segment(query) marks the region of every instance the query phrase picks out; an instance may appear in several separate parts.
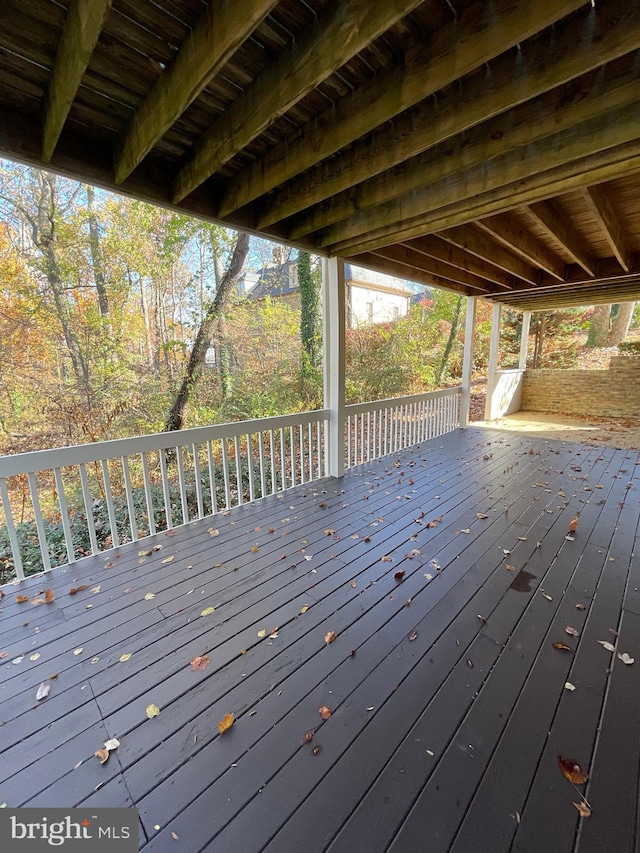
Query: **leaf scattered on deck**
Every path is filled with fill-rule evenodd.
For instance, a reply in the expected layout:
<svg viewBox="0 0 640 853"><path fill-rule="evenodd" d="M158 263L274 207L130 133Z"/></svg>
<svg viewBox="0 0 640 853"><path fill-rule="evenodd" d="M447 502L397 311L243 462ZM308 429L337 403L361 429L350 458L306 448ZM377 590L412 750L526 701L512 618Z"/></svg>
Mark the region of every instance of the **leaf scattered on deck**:
<svg viewBox="0 0 640 853"><path fill-rule="evenodd" d="M336 633L333 631L329 631L325 636L324 640L327 645L335 641L336 637Z"/></svg>
<svg viewBox="0 0 640 853"><path fill-rule="evenodd" d="M558 755L557 758L557 762L560 769L564 776L572 783L577 785L584 784L588 778L588 773L582 770L578 764L574 761Z"/></svg>
<svg viewBox="0 0 640 853"><path fill-rule="evenodd" d="M190 662L191 667L194 671L198 670L203 671L206 669L210 662L210 658L207 654L202 656L198 656Z"/></svg>
<svg viewBox="0 0 640 853"><path fill-rule="evenodd" d="M39 685L36 695L36 700L40 701L44 699L49 695L50 689L50 685L44 682Z"/></svg>
<svg viewBox="0 0 640 853"><path fill-rule="evenodd" d="M323 720L327 720L331 717L332 713L331 709L326 706L322 706L319 710L320 715Z"/></svg>
<svg viewBox="0 0 640 853"><path fill-rule="evenodd" d="M201 611L200 615L201 617L205 617L214 613L216 608L213 606L209 606Z"/></svg>
<svg viewBox="0 0 640 853"><path fill-rule="evenodd" d="M610 642L602 640L598 640L597 642L605 649L610 652L614 652L615 650L615 646L610 643Z"/></svg>
<svg viewBox="0 0 640 853"><path fill-rule="evenodd" d="M154 704L149 704L146 708L146 714L149 719L159 715L160 709Z"/></svg>
<svg viewBox="0 0 640 853"><path fill-rule="evenodd" d="M221 735L228 731L234 724L235 720L235 717L233 713L228 713L217 723L218 730Z"/></svg>

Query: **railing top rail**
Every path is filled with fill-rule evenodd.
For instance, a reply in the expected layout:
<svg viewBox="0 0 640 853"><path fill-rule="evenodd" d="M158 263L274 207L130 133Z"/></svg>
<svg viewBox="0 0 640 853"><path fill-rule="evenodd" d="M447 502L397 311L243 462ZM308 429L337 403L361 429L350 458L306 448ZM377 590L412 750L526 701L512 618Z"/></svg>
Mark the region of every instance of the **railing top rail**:
<svg viewBox="0 0 640 853"><path fill-rule="evenodd" d="M371 411L375 411L413 403L417 403L426 400L454 396L462 393L462 386L457 386L452 388L440 389L434 391L424 392L417 394L372 401L368 401L363 403L351 404L345 406L345 415L351 415Z"/></svg>
<svg viewBox="0 0 640 853"><path fill-rule="evenodd" d="M119 458L128 455L175 448L217 439L230 438L295 425L313 423L324 420L330 415L327 408L285 415L198 427L186 430L166 432L66 447L41 450L0 457L0 477L6 477L102 460Z"/></svg>

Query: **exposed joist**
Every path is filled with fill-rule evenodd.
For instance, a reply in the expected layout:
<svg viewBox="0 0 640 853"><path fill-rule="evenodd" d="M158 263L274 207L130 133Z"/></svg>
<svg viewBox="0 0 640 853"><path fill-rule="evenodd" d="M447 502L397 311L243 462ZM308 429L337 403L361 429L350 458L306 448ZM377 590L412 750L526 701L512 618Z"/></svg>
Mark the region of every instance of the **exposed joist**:
<svg viewBox="0 0 640 853"><path fill-rule="evenodd" d="M244 174L231 181L220 203L221 214L235 210L299 174L300 178L273 193L257 215L258 227L265 227L344 190L482 121L640 46L640 10L631 10L625 0L613 0L611 9L584 10L584 14L569 21L559 21L554 28L553 39L536 40L514 56L510 54L496 60L486 74L477 74L463 86L444 92L435 103L424 102L411 111L400 113L469 69L469 64L458 60L467 46L454 41L466 22L464 13L456 23L450 54L452 70L439 57L434 64L424 49L409 52L402 69L394 69L303 126L298 139L288 143L286 158L276 147L250 166ZM367 101L375 110L379 127L364 121L360 113L360 101ZM370 133L336 159L326 163L319 162L358 137ZM484 62L507 49L506 42L500 45L497 40L484 54ZM382 98L382 89L396 94ZM465 17L472 23L475 10ZM383 124L393 117L393 124Z"/></svg>
<svg viewBox="0 0 640 853"><path fill-rule="evenodd" d="M559 290L548 295L529 292L518 294L506 294L492 295L490 300L508 305L517 310L557 310L564 307L579 306L586 306L616 302L634 301L640 299L640 277L636 277L635 281L604 288L595 284L564 290Z"/></svg>
<svg viewBox="0 0 640 853"><path fill-rule="evenodd" d="M628 272L630 268L630 253L618 219L606 191L600 186L594 185L583 188L583 195L597 219L613 252L623 269Z"/></svg>
<svg viewBox="0 0 640 853"><path fill-rule="evenodd" d="M552 252L536 237L518 224L509 214L500 214L477 221L477 225L509 249L530 263L535 267L539 267L561 281L564 277L565 267L563 260Z"/></svg>
<svg viewBox="0 0 640 853"><path fill-rule="evenodd" d="M444 262L422 254L402 244L376 249L372 254L387 259L407 268L409 273L405 272L404 277L411 278L411 274L417 270L421 270L425 273L431 275L467 286L480 295L503 291L505 286L500 286L476 275Z"/></svg>
<svg viewBox="0 0 640 853"><path fill-rule="evenodd" d="M112 4L112 0L71 0L68 7L66 19L53 65L46 98L43 120L42 149L42 159L44 163L49 163L103 27L108 12Z"/></svg>
<svg viewBox="0 0 640 853"><path fill-rule="evenodd" d="M522 150L518 149L439 183L427 186L323 230L317 235L316 246L328 247L332 254L369 250L373 246L396 242L537 201L592 183L610 179L635 170L640 143L638 131L640 124L640 103L610 113L548 138Z"/></svg>
<svg viewBox="0 0 640 853"><path fill-rule="evenodd" d="M369 253L363 253L347 258L350 262L377 272L382 272L400 278L409 278L413 281L429 287L437 287L473 296L479 295L476 290L461 284L418 269L412 271L411 276L407 276L407 268L387 258Z"/></svg>
<svg viewBox="0 0 640 853"><path fill-rule="evenodd" d="M504 248L480 229L474 223L466 226L456 227L442 231L437 236L465 251L481 259L530 284L536 285L539 277L538 272L533 266Z"/></svg>
<svg viewBox="0 0 640 853"><path fill-rule="evenodd" d="M119 184L135 169L156 143L195 99L214 76L277 4L278 0L216 0L201 17L182 45L174 60L160 76L129 122L118 143L115 158L115 181Z"/></svg>
<svg viewBox="0 0 640 853"><path fill-rule="evenodd" d="M525 209L552 237L558 241L575 262L579 264L589 275L594 276L596 269L596 259L589 251L583 240L567 220L561 214L553 201L544 201L527 206Z"/></svg>
<svg viewBox="0 0 640 853"><path fill-rule="evenodd" d="M471 273L508 289L513 288L514 278L512 274L486 261L435 235L428 235L423 237L407 241L406 245L413 250L427 256L444 262L460 269Z"/></svg>
<svg viewBox="0 0 640 853"><path fill-rule="evenodd" d="M602 115L640 100L640 79L635 55L626 55L608 66L527 102L468 131L373 177L305 211L294 219L289 230L292 237L296 238L345 219L357 212L414 190L417 186L438 181L524 145L528 145ZM431 132L428 125L422 134L427 135Z"/></svg>
<svg viewBox="0 0 640 853"><path fill-rule="evenodd" d="M386 0L342 0L324 7L312 24L293 41L241 94L196 144L191 158L179 172L173 184L173 201L177 202L182 200L270 125L278 116L282 115L336 70L419 4L422 0L400 0L391 4Z"/></svg>

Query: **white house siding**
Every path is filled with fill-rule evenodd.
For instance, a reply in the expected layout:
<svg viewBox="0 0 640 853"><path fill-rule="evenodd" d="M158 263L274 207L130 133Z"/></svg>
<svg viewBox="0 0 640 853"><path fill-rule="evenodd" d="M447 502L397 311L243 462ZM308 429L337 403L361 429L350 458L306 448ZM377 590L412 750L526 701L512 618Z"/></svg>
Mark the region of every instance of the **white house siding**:
<svg viewBox="0 0 640 853"><path fill-rule="evenodd" d="M353 328L374 323L388 322L408 314L409 297L406 293L385 291L369 288L359 283L348 282L349 294L349 324Z"/></svg>

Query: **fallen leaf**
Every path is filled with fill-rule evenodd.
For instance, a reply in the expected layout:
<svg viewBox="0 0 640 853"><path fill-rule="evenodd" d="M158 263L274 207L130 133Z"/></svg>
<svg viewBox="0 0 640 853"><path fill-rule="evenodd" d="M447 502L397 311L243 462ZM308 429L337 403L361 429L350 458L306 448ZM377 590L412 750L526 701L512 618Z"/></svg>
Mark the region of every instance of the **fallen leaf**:
<svg viewBox="0 0 640 853"><path fill-rule="evenodd" d="M101 590L101 586L99 585L92 588L91 587L91 592L94 594L96 594L100 592Z"/></svg>
<svg viewBox="0 0 640 853"><path fill-rule="evenodd" d="M1 652L0 653L0 659L4 659L7 658L9 653L7 651L3 651Z"/></svg>
<svg viewBox="0 0 640 853"><path fill-rule="evenodd" d="M177 840L179 840L179 838L178 834L174 831L172 831L171 834L172 839Z"/></svg>
<svg viewBox="0 0 640 853"><path fill-rule="evenodd" d="M404 570L395 571L394 578L396 581L400 581L404 578L405 574Z"/></svg>
<svg viewBox="0 0 640 853"><path fill-rule="evenodd" d="M598 643L609 652L614 652L616 647L607 641L602 640L598 640Z"/></svg>
<svg viewBox="0 0 640 853"><path fill-rule="evenodd" d="M466 663L469 668L473 668L474 666L473 662L471 659L467 659Z"/></svg>
<svg viewBox="0 0 640 853"><path fill-rule="evenodd" d="M99 749L95 751L94 755L99 759L101 765L106 763L109 757L109 749Z"/></svg>
<svg viewBox="0 0 640 853"><path fill-rule="evenodd" d="M514 572L517 571L516 566L508 564L505 565L506 570Z"/></svg>
<svg viewBox="0 0 640 853"><path fill-rule="evenodd" d="M50 603L54 601L55 597L55 595L52 589L48 588L45 591L45 601L46 603Z"/></svg>
<svg viewBox="0 0 640 853"><path fill-rule="evenodd" d="M193 670L198 670L202 671L206 669L210 662L209 656L206 655L202 656L198 656L191 661L190 664Z"/></svg>
<svg viewBox="0 0 640 853"><path fill-rule="evenodd" d="M566 682L564 686L565 688L566 689L570 691L575 691L575 685L569 682Z"/></svg>
<svg viewBox="0 0 640 853"><path fill-rule="evenodd" d="M634 662L634 658L630 657L627 652L620 654L616 655L624 664L629 665L633 664Z"/></svg>
<svg viewBox="0 0 640 853"><path fill-rule="evenodd" d="M74 595L80 592L85 590L89 587L86 585L80 585L80 586L72 588L69 591L69 595Z"/></svg>
<svg viewBox="0 0 640 853"><path fill-rule="evenodd" d="M558 755L557 760L558 766L565 777L574 784L584 784L588 778L588 774L581 770L578 764L572 760Z"/></svg>
<svg viewBox="0 0 640 853"><path fill-rule="evenodd" d="M96 664L100 659L100 658L96 656L92 658L90 662L92 664Z"/></svg>
<svg viewBox="0 0 640 853"><path fill-rule="evenodd" d="M544 598L550 601L552 601L553 600L551 596L546 593L543 592L542 595Z"/></svg>
<svg viewBox="0 0 640 853"><path fill-rule="evenodd" d="M478 519L487 519L489 516L486 514L479 512L475 514L476 515Z"/></svg>
<svg viewBox="0 0 640 853"><path fill-rule="evenodd" d="M333 529L327 528L329 529L324 529L323 533L326 535L333 535L336 533L335 529Z"/></svg>
<svg viewBox="0 0 640 853"><path fill-rule="evenodd" d="M160 709L154 704L149 704L146 708L146 714L149 719L151 719L156 716L160 714Z"/></svg>
<svg viewBox="0 0 640 853"><path fill-rule="evenodd" d="M113 568L115 565L116 564L112 561L108 561L105 565L104 567L107 569Z"/></svg>
<svg viewBox="0 0 640 853"><path fill-rule="evenodd" d="M487 621L485 617L480 614L477 614L477 617L481 622L486 623Z"/></svg>
<svg viewBox="0 0 640 853"><path fill-rule="evenodd" d="M309 606L307 605L303 605L300 611L300 614L302 614L306 613L309 608Z"/></svg>
<svg viewBox="0 0 640 853"><path fill-rule="evenodd" d="M216 537L220 535L220 531L217 529L213 528L209 528L208 531L209 535L213 537Z"/></svg>
<svg viewBox="0 0 640 853"><path fill-rule="evenodd" d="M314 732L313 731L310 731L306 732L304 740L308 743L312 740L314 736Z"/></svg>
<svg viewBox="0 0 640 853"><path fill-rule="evenodd" d="M41 657L41 653L39 652L37 652L29 656L29 660L32 661L36 661Z"/></svg>
<svg viewBox="0 0 640 853"><path fill-rule="evenodd" d="M327 645L333 642L336 638L336 633L333 631L329 631L325 636L324 640Z"/></svg>
<svg viewBox="0 0 640 853"><path fill-rule="evenodd" d="M59 674L58 672L54 673L48 677L48 680L54 680L58 678Z"/></svg>
<svg viewBox="0 0 640 853"><path fill-rule="evenodd" d="M171 562L175 559L175 555L170 555L161 560L162 565L163 564L169 563Z"/></svg>
<svg viewBox="0 0 640 853"><path fill-rule="evenodd" d="M460 533L465 534L470 534L470 528L464 528L466 529L461 529Z"/></svg>
<svg viewBox="0 0 640 853"><path fill-rule="evenodd" d="M610 628L609 627L608 632L615 637L619 636L618 635L618 631L616 629Z"/></svg>
<svg viewBox="0 0 640 853"><path fill-rule="evenodd" d="M155 598L155 594L153 593L148 593L144 595L144 600L152 600Z"/></svg>
<svg viewBox="0 0 640 853"><path fill-rule="evenodd" d="M201 611L200 616L203 617L210 615L214 613L216 608L213 606L209 606Z"/></svg>
<svg viewBox="0 0 640 853"><path fill-rule="evenodd" d="M73 651L73 654L77 656L81 654L83 652L83 648L81 647L77 648Z"/></svg>
<svg viewBox="0 0 640 853"><path fill-rule="evenodd" d="M50 685L44 682L39 685L36 695L36 699L39 701L45 699L49 695L50 689Z"/></svg>
<svg viewBox="0 0 640 853"><path fill-rule="evenodd" d="M569 524L568 531L570 533L574 533L578 528L578 524L579 524L577 516L571 520Z"/></svg>
<svg viewBox="0 0 640 853"><path fill-rule="evenodd" d="M251 552L256 553L259 551L259 547L258 546L254 546L251 548Z"/></svg>
<svg viewBox="0 0 640 853"><path fill-rule="evenodd" d="M559 642L554 642L552 645L555 649L573 652L573 650L567 645L563 643Z"/></svg>
<svg viewBox="0 0 640 853"><path fill-rule="evenodd" d="M591 814L591 810L586 803L582 802L577 803L573 801L573 804L579 812L581 817L589 817Z"/></svg>
<svg viewBox="0 0 640 853"><path fill-rule="evenodd" d="M233 725L235 721L235 717L233 713L227 713L217 725L219 733L222 734L229 730Z"/></svg>
<svg viewBox="0 0 640 853"><path fill-rule="evenodd" d="M46 602L44 598L36 597L30 599L30 603L33 605L42 605L46 604Z"/></svg>
<svg viewBox="0 0 640 853"><path fill-rule="evenodd" d="M19 594L16 597L16 602L19 603L25 603L29 601L29 597L25 595Z"/></svg>
<svg viewBox="0 0 640 853"><path fill-rule="evenodd" d="M570 626L566 626L565 631L568 635L575 637L579 637L579 631L576 629Z"/></svg>
<svg viewBox="0 0 640 853"><path fill-rule="evenodd" d="M385 555L381 557L381 561L384 562L392 562L392 557L388 555Z"/></svg>
<svg viewBox="0 0 640 853"><path fill-rule="evenodd" d="M350 585L352 588L356 588L357 586L357 582L354 580L353 579L350 583Z"/></svg>
<svg viewBox="0 0 640 853"><path fill-rule="evenodd" d="M583 604L579 603L575 605L575 608L582 611L585 610L585 606Z"/></svg>
<svg viewBox="0 0 640 853"><path fill-rule="evenodd" d="M262 629L257 632L257 636L260 638L264 638L266 635L266 629Z"/></svg>
<svg viewBox="0 0 640 853"><path fill-rule="evenodd" d="M323 720L327 720L331 717L332 713L331 709L330 709L326 706L322 706L319 710L320 715Z"/></svg>
<svg viewBox="0 0 640 853"><path fill-rule="evenodd" d="M408 638L411 642L416 640L418 637L418 632L415 630L411 632Z"/></svg>
<svg viewBox="0 0 640 853"><path fill-rule="evenodd" d="M120 662L125 662L129 660L132 656L132 653L125 653L120 656L119 661Z"/></svg>
<svg viewBox="0 0 640 853"><path fill-rule="evenodd" d="M120 741L115 738L109 740L104 743L104 748L110 751L117 749L120 745Z"/></svg>

